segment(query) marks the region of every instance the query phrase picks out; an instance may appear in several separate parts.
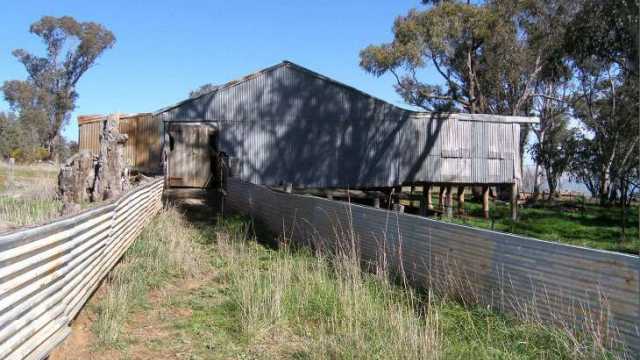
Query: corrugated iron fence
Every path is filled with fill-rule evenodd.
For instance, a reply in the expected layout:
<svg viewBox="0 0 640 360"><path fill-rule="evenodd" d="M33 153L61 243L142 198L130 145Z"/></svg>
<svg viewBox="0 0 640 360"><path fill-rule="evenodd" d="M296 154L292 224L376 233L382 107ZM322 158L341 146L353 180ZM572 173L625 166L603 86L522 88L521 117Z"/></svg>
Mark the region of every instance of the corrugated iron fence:
<svg viewBox="0 0 640 360"><path fill-rule="evenodd" d="M640 257L572 246L441 222L421 217L314 197L275 192L264 187L229 179L227 204L229 208L250 214L276 232L286 231L296 239L304 239L317 245L324 240L328 246L337 246L340 237L354 238L363 262L376 263L383 259L390 269L404 274L414 286L429 287L438 291L452 291L483 304L538 320L599 333L615 342L624 343L632 353L640 354Z"/></svg>
<svg viewBox="0 0 640 360"><path fill-rule="evenodd" d="M42 359L70 333L69 324L95 289L120 258L145 225L160 208L163 185L162 179L157 179L130 192L115 202L46 225L17 231L0 237L0 359Z"/></svg>

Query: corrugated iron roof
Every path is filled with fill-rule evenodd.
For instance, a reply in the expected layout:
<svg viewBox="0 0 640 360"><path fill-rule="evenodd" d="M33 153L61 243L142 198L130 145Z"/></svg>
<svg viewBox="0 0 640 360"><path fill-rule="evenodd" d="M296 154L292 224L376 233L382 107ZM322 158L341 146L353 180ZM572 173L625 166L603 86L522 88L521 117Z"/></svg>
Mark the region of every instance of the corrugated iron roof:
<svg viewBox="0 0 640 360"><path fill-rule="evenodd" d="M227 89L272 71L281 67L287 66L310 75L317 78L334 84L346 89L357 93L378 101L388 104L404 111L414 113L418 116L433 117L433 113L411 110L399 107L356 88L289 61L285 60L280 63L252 73L243 77L243 78L230 81L198 96L184 100L170 106L160 109L153 113L154 116L170 110L216 92ZM530 123L532 124L539 123L538 117L509 116L481 114L443 113L437 117L444 118L453 118L462 121L502 122L511 123Z"/></svg>

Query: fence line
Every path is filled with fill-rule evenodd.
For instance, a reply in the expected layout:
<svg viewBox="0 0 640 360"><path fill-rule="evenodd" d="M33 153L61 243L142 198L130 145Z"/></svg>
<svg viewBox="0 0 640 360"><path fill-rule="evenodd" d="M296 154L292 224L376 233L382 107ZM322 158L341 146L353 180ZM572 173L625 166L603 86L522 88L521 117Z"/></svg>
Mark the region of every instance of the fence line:
<svg viewBox="0 0 640 360"><path fill-rule="evenodd" d="M569 327L601 332L614 343L624 343L629 351L636 354L640 353L640 257L631 255L567 245L448 223L422 217L309 196L276 192L264 187L229 178L227 204L230 209L249 214L267 225L272 231L280 233L284 230L307 242L328 241L329 245L336 246L336 228L354 232L362 261L374 263L384 255L391 269L404 272L413 286L427 286L437 290L456 291L472 297L480 303L543 321Z"/></svg>
<svg viewBox="0 0 640 360"><path fill-rule="evenodd" d="M69 324L105 276L113 267L149 220L161 207L163 179L156 179L125 195L113 203L86 211L80 214L37 227L24 229L0 236L0 359L43 359L70 334Z"/></svg>

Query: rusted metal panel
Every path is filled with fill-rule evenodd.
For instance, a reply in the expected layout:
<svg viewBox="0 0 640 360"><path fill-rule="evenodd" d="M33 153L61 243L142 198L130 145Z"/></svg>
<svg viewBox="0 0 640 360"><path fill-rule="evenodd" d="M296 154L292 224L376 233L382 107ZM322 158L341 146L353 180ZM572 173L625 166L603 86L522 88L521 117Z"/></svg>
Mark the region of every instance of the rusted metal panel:
<svg viewBox="0 0 640 360"><path fill-rule="evenodd" d="M104 277L108 273L144 226L161 207L162 179L157 179L132 191L113 203L41 226L19 230L0 236L0 358L15 359L31 358L39 359L46 355L70 333L68 325Z"/></svg>
<svg viewBox="0 0 640 360"><path fill-rule="evenodd" d="M629 352L629 358L637 358L640 353L640 257L618 253L562 244L442 222L412 215L319 198L275 192L263 186L256 185L229 178L227 206L233 210L249 214L262 221L275 232L292 229L301 237L292 240L331 246L348 239L336 239L336 229L343 228L346 235L353 234L363 262L375 264L384 257L390 270L406 274L409 281L416 287L431 287L434 291L450 292L487 306L539 321L562 326L596 327L610 344L623 344ZM497 163L504 160L491 159Z"/></svg>
<svg viewBox="0 0 640 360"><path fill-rule="evenodd" d="M241 166L240 179L258 184L275 185L290 183L303 187L359 187L392 186L407 182L442 182L478 184L489 183L514 183L518 177L513 171L519 164L496 167L501 172L488 174L486 164L491 159L505 159L509 162L517 162L519 151L517 142L511 140L521 123L536 122L535 118L460 114L431 114L403 109L292 63L284 62L241 79L218 87L214 91L161 110L154 114L156 119L168 124L182 122L214 122L220 124L221 150L236 157ZM450 164L460 171L459 175L440 166Z"/></svg>
<svg viewBox="0 0 640 360"><path fill-rule="evenodd" d="M151 174L156 174L160 173L162 168L161 159L161 123L149 113L139 113L141 114L124 115L120 115L118 122L120 132L128 135L127 143L125 144L124 155L126 163L134 169ZM79 134L79 146L80 150L88 150L96 154L99 152L99 136L106 117L101 115L78 116Z"/></svg>

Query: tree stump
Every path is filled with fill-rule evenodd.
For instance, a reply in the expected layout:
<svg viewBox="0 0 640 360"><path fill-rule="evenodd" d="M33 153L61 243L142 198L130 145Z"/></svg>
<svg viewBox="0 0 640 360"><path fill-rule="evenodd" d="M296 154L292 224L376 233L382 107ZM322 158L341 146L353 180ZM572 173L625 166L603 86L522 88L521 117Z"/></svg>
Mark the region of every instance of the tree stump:
<svg viewBox="0 0 640 360"><path fill-rule="evenodd" d="M127 191L129 187L128 174L128 170L124 158L124 146L128 138L127 134L121 134L118 129L119 115L109 115L104 123L100 136L100 149L96 167L97 169L92 195L92 201L101 201L119 197L122 193Z"/></svg>
<svg viewBox="0 0 640 360"><path fill-rule="evenodd" d="M94 156L89 150L84 150L75 155L62 167L58 176L58 193L63 203L63 215L70 214L80 209L80 204L84 202L91 202L102 201L118 197L129 189L129 174L124 158L124 146L128 138L126 134L121 134L118 129L118 115L109 115L104 124L100 136L100 146L98 155Z"/></svg>
<svg viewBox="0 0 640 360"><path fill-rule="evenodd" d="M80 209L80 204L91 200L91 196L95 175L95 158L88 150L84 150L71 157L61 169L58 176L58 195L63 203L62 213L65 215L76 212Z"/></svg>

